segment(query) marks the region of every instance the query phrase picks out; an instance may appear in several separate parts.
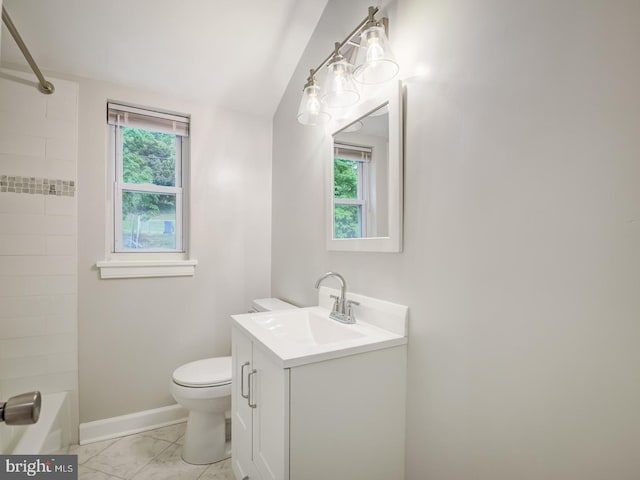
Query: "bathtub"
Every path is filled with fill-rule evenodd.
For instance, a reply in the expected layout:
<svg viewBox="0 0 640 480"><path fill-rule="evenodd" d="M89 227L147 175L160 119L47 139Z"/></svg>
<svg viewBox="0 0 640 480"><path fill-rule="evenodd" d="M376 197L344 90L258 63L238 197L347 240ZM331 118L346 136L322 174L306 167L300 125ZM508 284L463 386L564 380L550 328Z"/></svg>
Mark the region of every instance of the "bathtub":
<svg viewBox="0 0 640 480"><path fill-rule="evenodd" d="M42 403L40 416L37 423L29 426L10 426L2 425L3 431L1 432L3 448L2 454L42 454L63 451L68 446L70 437L69 404L67 392L54 393L42 395Z"/></svg>

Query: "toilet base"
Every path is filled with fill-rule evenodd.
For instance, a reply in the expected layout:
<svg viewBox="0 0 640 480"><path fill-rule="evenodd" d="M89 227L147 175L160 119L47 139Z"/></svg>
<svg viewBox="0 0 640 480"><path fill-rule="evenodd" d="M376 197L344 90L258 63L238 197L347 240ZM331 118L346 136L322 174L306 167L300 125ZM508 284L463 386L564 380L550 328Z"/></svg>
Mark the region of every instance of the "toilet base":
<svg viewBox="0 0 640 480"><path fill-rule="evenodd" d="M226 442L225 435L225 416L224 412L215 413L211 412L201 412L192 410L189 414L182 452L182 457L185 462L198 465L214 463L230 457L231 453L230 442Z"/></svg>

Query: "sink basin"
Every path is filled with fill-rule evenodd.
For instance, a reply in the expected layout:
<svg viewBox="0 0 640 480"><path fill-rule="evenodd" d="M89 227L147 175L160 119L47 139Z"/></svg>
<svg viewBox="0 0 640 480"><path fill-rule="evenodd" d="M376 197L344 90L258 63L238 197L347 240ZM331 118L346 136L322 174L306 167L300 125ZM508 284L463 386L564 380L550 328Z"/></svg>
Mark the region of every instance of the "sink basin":
<svg viewBox="0 0 640 480"><path fill-rule="evenodd" d="M308 346L329 344L352 340L363 337L363 333L329 318L328 313L305 309L300 309L278 313L272 313L262 316L256 316L253 321L258 326L266 330L272 335L282 340Z"/></svg>
<svg viewBox="0 0 640 480"><path fill-rule="evenodd" d="M367 297L354 295L354 300L361 302L355 324L343 324L329 317L331 311L327 306L332 305L331 290L321 287L321 299L326 306L319 306L277 311L232 315L234 325L242 329L255 340L285 368L293 367L407 343L406 332L406 307L393 305L386 302L376 302ZM394 324L400 325L397 329L388 328ZM366 306L368 301L373 307Z"/></svg>

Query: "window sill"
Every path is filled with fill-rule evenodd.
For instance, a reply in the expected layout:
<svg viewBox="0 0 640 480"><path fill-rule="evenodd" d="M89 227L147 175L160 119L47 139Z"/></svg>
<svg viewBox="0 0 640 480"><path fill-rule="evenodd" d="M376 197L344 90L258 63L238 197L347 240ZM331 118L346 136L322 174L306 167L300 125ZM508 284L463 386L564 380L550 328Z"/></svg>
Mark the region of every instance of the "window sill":
<svg viewBox="0 0 640 480"><path fill-rule="evenodd" d="M96 265L100 270L101 279L130 278L168 277L183 276L193 276L195 273L195 268L197 264L197 260L107 260L97 262Z"/></svg>

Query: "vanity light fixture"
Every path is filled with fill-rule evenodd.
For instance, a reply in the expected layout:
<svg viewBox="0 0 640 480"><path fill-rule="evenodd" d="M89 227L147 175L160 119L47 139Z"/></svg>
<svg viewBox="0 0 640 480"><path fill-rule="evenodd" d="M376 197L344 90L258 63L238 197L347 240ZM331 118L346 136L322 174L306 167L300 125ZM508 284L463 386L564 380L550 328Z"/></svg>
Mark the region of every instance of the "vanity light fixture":
<svg viewBox="0 0 640 480"><path fill-rule="evenodd" d="M379 10L377 7L369 7L367 17L341 42L336 42L332 53L316 68L312 69L305 85L297 116L299 123L306 125L320 125L331 118L331 109L340 111L359 102L361 96L354 81L367 85L386 83L398 74L399 68L391 49L387 38L388 18L382 18L379 22L374 17ZM340 52L347 44L357 50L355 68ZM326 65L328 71L325 84L321 90L314 76Z"/></svg>
<svg viewBox="0 0 640 480"><path fill-rule="evenodd" d="M322 98L329 108L344 108L352 106L356 104L360 98L360 95L354 81L353 72L353 67L344 57L340 52L341 43L336 42L333 56L327 67L328 72Z"/></svg>
<svg viewBox="0 0 640 480"><path fill-rule="evenodd" d="M375 20L371 9L369 9L369 18L364 30L361 34L360 42L356 59L356 67L354 73L355 80L361 83L370 85L383 83L395 77L399 70L397 62L389 46L385 30L381 23Z"/></svg>
<svg viewBox="0 0 640 480"><path fill-rule="evenodd" d="M329 120L330 116L326 110L326 104L320 97L320 88L316 82L312 69L304 87L303 95L299 106L297 119L300 123L313 126L322 124Z"/></svg>

